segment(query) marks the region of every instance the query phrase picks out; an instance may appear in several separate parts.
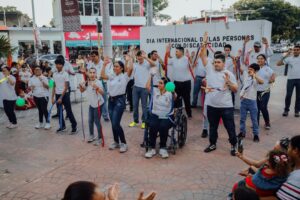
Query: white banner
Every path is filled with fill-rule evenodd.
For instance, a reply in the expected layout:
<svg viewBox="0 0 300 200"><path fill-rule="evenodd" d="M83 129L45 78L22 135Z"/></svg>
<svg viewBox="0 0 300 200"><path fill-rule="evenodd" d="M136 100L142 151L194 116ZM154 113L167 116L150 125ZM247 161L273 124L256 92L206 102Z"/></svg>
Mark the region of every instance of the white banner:
<svg viewBox="0 0 300 200"><path fill-rule="evenodd" d="M173 51L170 53L174 56L174 48L179 45L190 50L189 52L196 51L203 39L204 32L207 31L209 35L209 41L213 49L222 51L225 44L232 44L232 55L236 55L239 49L242 49L243 41L246 35L250 35L251 41L247 44L247 48L253 48L253 43L256 41L261 41L261 37L266 37L270 42L272 23L265 20L254 20L252 21L246 21L223 23L225 22L213 23L211 24L205 23L181 25L142 27L141 30L141 37L140 41L142 50L149 52L156 49L161 57L165 54L165 48L168 43L172 44Z"/></svg>

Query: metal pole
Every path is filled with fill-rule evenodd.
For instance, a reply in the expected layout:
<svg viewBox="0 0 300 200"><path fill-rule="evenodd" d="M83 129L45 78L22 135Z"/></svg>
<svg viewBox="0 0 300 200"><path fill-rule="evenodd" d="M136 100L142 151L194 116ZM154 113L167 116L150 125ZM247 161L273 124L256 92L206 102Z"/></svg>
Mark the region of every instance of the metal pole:
<svg viewBox="0 0 300 200"><path fill-rule="evenodd" d="M36 38L36 29L37 27L35 19L35 13L34 0L31 0L32 8L33 25L33 31L35 35L34 36L35 39L34 42L35 43L34 46L36 57L37 62L38 60L38 51L37 44L38 46L37 42L38 43L37 39L39 38Z"/></svg>
<svg viewBox="0 0 300 200"><path fill-rule="evenodd" d="M212 0L211 0L210 11L210 25L212 21L212 15L211 17L212 13Z"/></svg>
<svg viewBox="0 0 300 200"><path fill-rule="evenodd" d="M6 22L6 14L5 7L3 7L4 13L3 11L4 19L4 25L6 26L7 25Z"/></svg>

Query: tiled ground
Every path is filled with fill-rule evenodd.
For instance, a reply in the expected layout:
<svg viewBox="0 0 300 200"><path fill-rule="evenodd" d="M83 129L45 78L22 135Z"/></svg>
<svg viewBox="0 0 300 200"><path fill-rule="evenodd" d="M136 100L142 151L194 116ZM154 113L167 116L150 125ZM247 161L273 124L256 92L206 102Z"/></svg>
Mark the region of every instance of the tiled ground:
<svg viewBox="0 0 300 200"><path fill-rule="evenodd" d="M163 160L158 157L148 160L143 157L144 150L139 147L143 134L142 129L126 127L132 118L130 112L125 112L122 122L129 146L129 151L123 155L115 151L109 151L107 147L95 147L82 141L81 130L76 136L62 135L57 135L54 131L58 124L56 120L52 120L53 127L51 131L38 131L33 128L37 118L36 110L18 113L19 128L12 130L7 130L4 123L6 118L0 110L0 199L21 199L61 199L64 191L69 183L79 180L88 180L96 182L103 190L115 182L121 183L121 200L131 200L136 199L137 193L141 190L148 192L154 190L159 194L156 199L167 200L203 200L224 199L234 183L240 179L237 173L246 166L237 158L229 155L229 144L223 126L219 131L218 150L209 154L203 153L203 149L207 146L209 140L199 137L202 130L202 119L200 110L194 111L193 119L188 122L188 138L187 145L182 149L178 150L176 155L171 155L169 159ZM285 79L280 76L272 92L270 106L272 129L268 131L261 130L261 143L252 143L251 134L248 134L245 144L245 154L249 154L254 158L260 158L270 149L277 139L283 136L291 136L299 133L300 127L299 120L291 116L282 119L281 114L285 91ZM105 135L107 144L112 141L110 124L103 122ZM80 126L80 104L73 104L73 109ZM87 107L85 101L85 125L87 133ZM237 113L236 117L237 131L239 115ZM247 127L250 131L250 123Z"/></svg>

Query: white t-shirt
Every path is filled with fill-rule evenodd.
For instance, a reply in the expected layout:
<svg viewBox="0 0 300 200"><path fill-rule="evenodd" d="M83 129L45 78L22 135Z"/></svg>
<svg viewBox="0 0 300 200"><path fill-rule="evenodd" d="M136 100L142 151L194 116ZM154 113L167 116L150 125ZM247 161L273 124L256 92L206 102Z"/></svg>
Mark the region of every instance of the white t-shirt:
<svg viewBox="0 0 300 200"><path fill-rule="evenodd" d="M108 87L108 92L109 96L114 97L120 95L124 95L126 91L127 84L130 79L127 74L128 73L122 73L118 75L118 76L114 74L115 75L111 75L107 77L109 78L108 81L107 85Z"/></svg>
<svg viewBox="0 0 300 200"><path fill-rule="evenodd" d="M252 79L254 78L250 76L249 75L245 70L244 74L243 85L242 89L240 93L240 97L242 97L246 99L255 100L256 100L257 96L257 84L258 84L256 79Z"/></svg>
<svg viewBox="0 0 300 200"><path fill-rule="evenodd" d="M294 57L296 56L292 56L288 57L283 60L284 64L288 64L288 79L300 79L300 56Z"/></svg>
<svg viewBox="0 0 300 200"><path fill-rule="evenodd" d="M142 88L146 88L146 84L148 80L150 72L150 67L151 67L148 61L147 60L143 60L145 61L141 64L137 63L134 63L133 69L134 85L134 86Z"/></svg>
<svg viewBox="0 0 300 200"><path fill-rule="evenodd" d="M274 73L272 69L266 65L262 67L261 67L259 71L257 72L257 76L259 76L262 80L263 78L264 83L262 84L257 84L257 91L264 91L269 89L270 87L269 81L273 73Z"/></svg>
<svg viewBox="0 0 300 200"><path fill-rule="evenodd" d="M42 82L44 82L47 86L48 84L48 80L45 76L41 75L41 77L42 81L36 76L31 77L29 81L29 87L35 86L34 87L34 88L32 92L33 94L33 96L41 98L39 97L48 97L49 95L49 90L44 87L43 88L43 84Z"/></svg>
<svg viewBox="0 0 300 200"><path fill-rule="evenodd" d="M153 78L153 83L154 85L158 85L158 83L161 79L163 75L161 72L162 71L162 67L160 63L159 64L159 60L155 60L157 61L153 61L157 64L156 65L155 67L151 67L150 72L151 76L152 74L154 75Z"/></svg>
<svg viewBox="0 0 300 200"><path fill-rule="evenodd" d="M189 59L185 56L184 56L180 58L179 59L175 57L170 59L169 60L168 65L172 66L173 68L173 77L174 81L184 82L185 81L191 80L191 76L189 68Z"/></svg>
<svg viewBox="0 0 300 200"><path fill-rule="evenodd" d="M9 84L7 79L1 83L1 91L0 91L2 94L3 100L11 100L9 101L16 100L17 98L17 94L16 96L15 88L16 80L14 76L10 75L9 76L9 77L12 81L13 79L14 84L13 85ZM0 79L4 78L4 76L1 76Z"/></svg>
<svg viewBox="0 0 300 200"><path fill-rule="evenodd" d="M157 88L153 88L153 96L152 113L156 115L161 119L168 119L169 115L173 114L174 110L173 109L173 104L172 93L168 92L166 92L163 94L161 94L160 90Z"/></svg>
<svg viewBox="0 0 300 200"><path fill-rule="evenodd" d="M207 77L206 75L207 83L207 87L210 88L214 88L214 90L206 94L206 104L209 106L220 108L228 108L233 107L232 97L231 94L231 90L226 86L224 76L225 78L225 73L229 73L229 78L232 83L237 84L237 82L235 76L229 71L225 69L222 71L217 71L215 70L213 65L208 63L206 67L207 69Z"/></svg>
<svg viewBox="0 0 300 200"><path fill-rule="evenodd" d="M270 47L266 49L262 47L260 51L261 52L256 53L253 49L251 52L249 56L249 65L251 65L253 63L257 63L257 56L261 54L264 54L266 57L269 63L269 58L272 54L273 56L273 52Z"/></svg>
<svg viewBox="0 0 300 200"><path fill-rule="evenodd" d="M225 65L225 69L229 70L230 72L234 74L234 63L232 58L230 57L226 57Z"/></svg>
<svg viewBox="0 0 300 200"><path fill-rule="evenodd" d="M90 62L87 67L87 71L88 70L93 67L94 68L96 69L96 74L98 79L99 79L101 75L101 71L103 66L103 62L104 61L100 60L99 61L96 65L94 62Z"/></svg>
<svg viewBox="0 0 300 200"><path fill-rule="evenodd" d="M24 71L20 71L19 73L20 79L23 83L25 81L29 81L29 80L31 76L31 73L28 71L26 69L24 73Z"/></svg>
<svg viewBox="0 0 300 200"><path fill-rule="evenodd" d="M200 58L198 58L196 67L195 68L195 74L196 76L205 77L206 75L206 69L203 64L202 61L202 59ZM209 60L206 62L211 62L211 59L210 58L206 58Z"/></svg>
<svg viewBox="0 0 300 200"><path fill-rule="evenodd" d="M65 82L69 82L69 77L67 73L68 72L66 72L62 70L61 72L55 72L53 75L53 79L55 83L55 94L62 94L65 87Z"/></svg>
<svg viewBox="0 0 300 200"><path fill-rule="evenodd" d="M101 105L104 103L104 100L101 94L95 92L97 91L90 85L93 82L89 82L89 84L86 89L88 99L89 103L90 106L94 108L97 108L98 106L98 101L100 106ZM95 84L103 90L104 90L102 82L98 80L94 80Z"/></svg>

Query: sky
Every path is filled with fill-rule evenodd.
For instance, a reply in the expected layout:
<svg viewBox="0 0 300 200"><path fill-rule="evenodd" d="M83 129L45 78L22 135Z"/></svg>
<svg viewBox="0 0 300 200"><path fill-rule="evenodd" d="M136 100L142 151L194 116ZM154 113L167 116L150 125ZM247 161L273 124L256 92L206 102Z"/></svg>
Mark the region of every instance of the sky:
<svg viewBox="0 0 300 200"><path fill-rule="evenodd" d="M223 8L221 7L227 8L229 7L238 0L169 0L169 7L161 12L165 14L169 14L172 18L172 20L177 20L185 15L188 17L193 17L200 16L200 10L206 10L210 9L211 3L212 2L213 9L216 10ZM35 10L36 22L38 26L48 25L53 16L52 11L52 0L34 0ZM28 14L32 19L31 0L0 0L0 6L16 6L18 10L23 11L21 12ZM300 0L286 0L296 6L300 6Z"/></svg>

